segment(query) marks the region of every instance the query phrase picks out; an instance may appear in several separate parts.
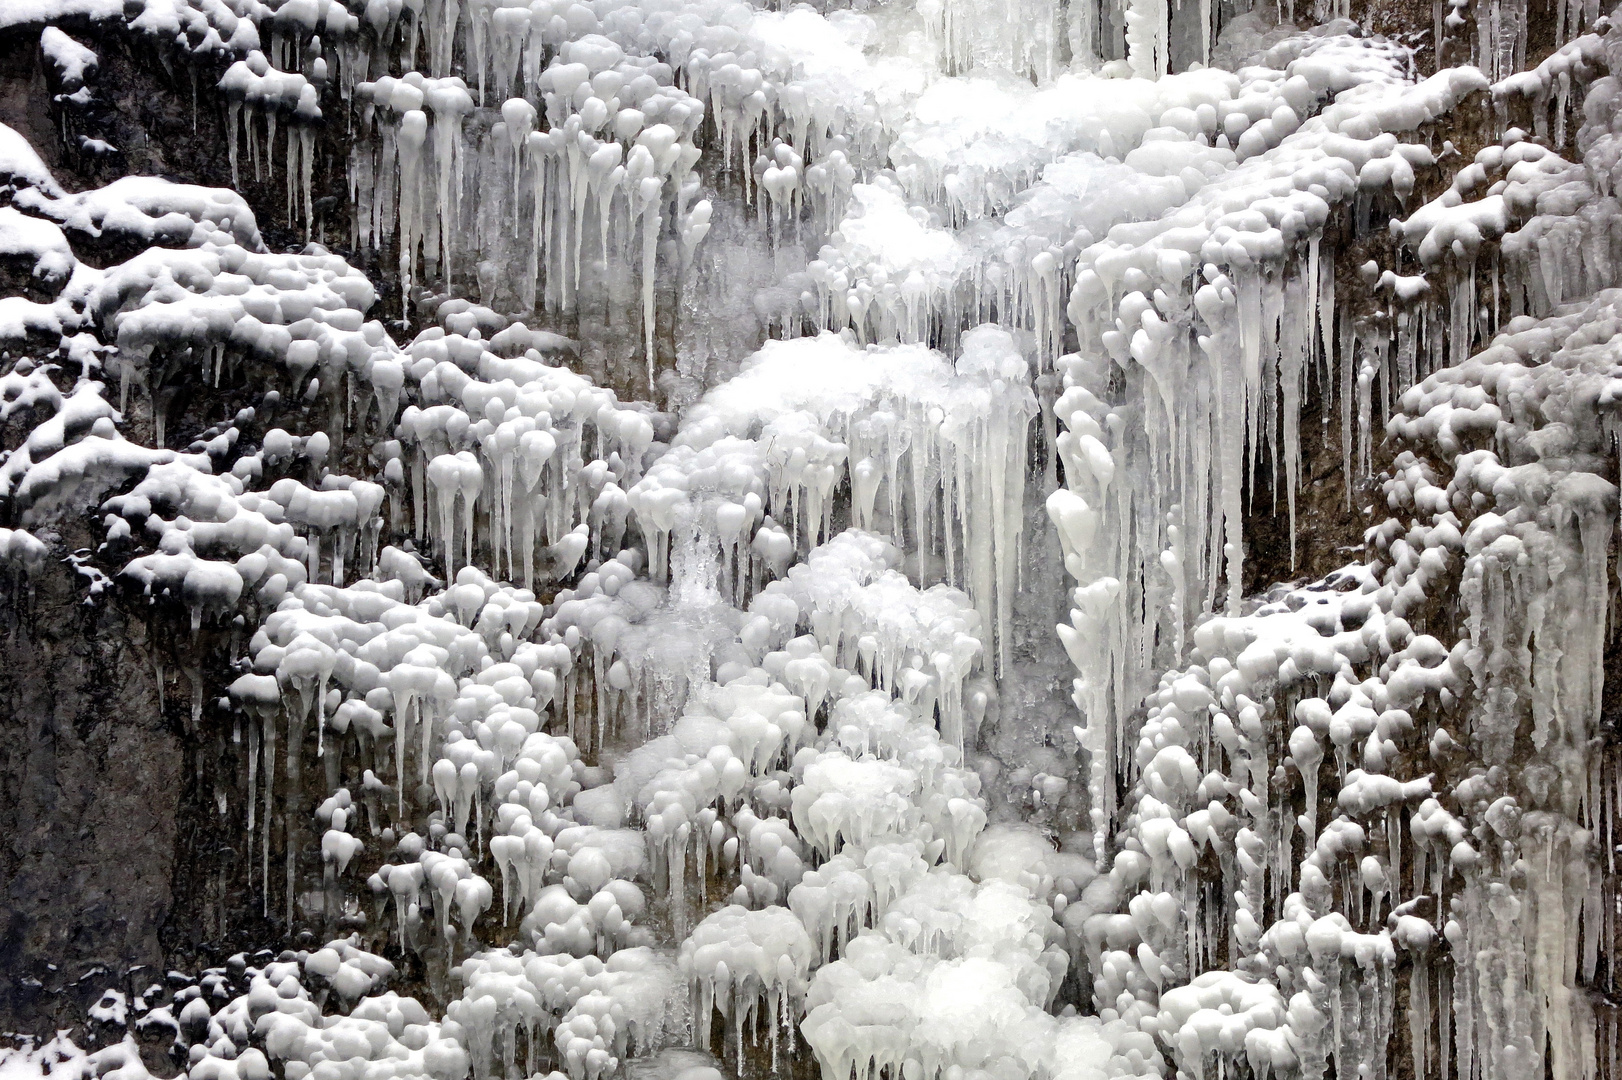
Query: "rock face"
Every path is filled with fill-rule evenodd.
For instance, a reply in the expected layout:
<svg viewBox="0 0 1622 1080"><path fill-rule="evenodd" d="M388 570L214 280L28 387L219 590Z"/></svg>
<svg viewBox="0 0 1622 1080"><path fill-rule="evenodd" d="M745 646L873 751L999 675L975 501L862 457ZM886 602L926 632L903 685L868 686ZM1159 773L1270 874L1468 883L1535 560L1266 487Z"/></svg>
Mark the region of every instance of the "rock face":
<svg viewBox="0 0 1622 1080"><path fill-rule="evenodd" d="M85 1012L108 986L143 988L173 969L194 969L266 938L265 924L241 890L245 877L240 842L221 824L218 800L241 787L230 763L214 772L231 734L190 723L192 672L216 686L229 669L226 657L169 615L155 614L145 600L112 590L88 595L97 582L70 561L85 533L65 530L50 536L51 562L7 581L0 687L5 703L0 792L5 840L0 873L6 889L4 955L0 978L9 1030L47 1032L84 1023Z"/></svg>
<svg viewBox="0 0 1622 1080"><path fill-rule="evenodd" d="M120 8L68 0L0 14L0 1024L0 1068L199 1080L432 1080L903 1076L908 1080L1236 1076L1617 1077L1616 940L1616 432L1622 429L1622 212L1613 193L1622 33L1596 11L1489 3L1298 6L1299 29L1267 7L1044 0L749 3L130 0Z"/></svg>
<svg viewBox="0 0 1622 1080"><path fill-rule="evenodd" d="M190 631L183 612L160 606L110 580L117 567L93 522L69 516L39 534L50 546L49 562L7 581L0 680L4 698L0 806L6 840L0 859L6 913L0 974L0 1029L42 1035L85 1024L86 1011L109 985L137 993L172 970L196 971L240 951L279 944L285 935L249 893L244 839L222 819L221 805L241 805L245 772L238 728L216 716L192 722L194 678L202 678L210 704L234 677L229 634ZM0 120L23 136L68 190L90 189L122 176L156 175L208 186L230 184L221 110L213 88L186 67L166 69L162 57L119 24L68 18L59 22L98 55L92 95L84 105L54 99L63 91L40 47L40 24L25 22L0 29ZM240 407L243 394L188 380L166 399L172 446ZM146 249L138 238L74 233L75 254L91 266L114 266ZM280 185L250 180L243 186L275 244L292 241L278 226ZM0 294L46 300L28 260L0 280ZM154 440L151 403L135 400L124 416L132 439ZM13 450L42 415L25 411L0 426L0 446ZM104 140L119 149L106 155L82 151L79 136ZM327 140L328 158L342 161L341 132Z"/></svg>
<svg viewBox="0 0 1622 1080"><path fill-rule="evenodd" d="M71 567L54 566L9 589L1 677L5 702L3 864L7 914L4 943L4 991L13 1024L39 1012L65 1023L76 1022L85 1002L52 1008L65 983L98 964L111 974L140 963L156 970L166 959L163 937L175 907L174 879L181 850L182 800L187 788L185 743L159 709L158 676L145 625L107 604L85 607L81 585Z"/></svg>

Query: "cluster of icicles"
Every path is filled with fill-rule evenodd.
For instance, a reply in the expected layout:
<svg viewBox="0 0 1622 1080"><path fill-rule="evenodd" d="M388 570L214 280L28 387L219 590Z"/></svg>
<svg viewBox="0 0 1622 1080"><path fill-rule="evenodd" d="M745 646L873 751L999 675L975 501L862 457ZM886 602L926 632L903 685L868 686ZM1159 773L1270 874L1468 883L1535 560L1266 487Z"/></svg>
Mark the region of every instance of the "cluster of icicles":
<svg viewBox="0 0 1622 1080"><path fill-rule="evenodd" d="M194 633L251 602L263 615L228 695L245 770L251 889L289 925L355 926L354 899L371 895L365 931L241 974L240 994L148 1002L151 1025L172 1021L198 1076L262 1080L270 1060L297 1074L342 1061L345 1076L486 1074L519 1052L579 1078L613 1074L626 1059L707 1034L712 1006L728 1019L739 1062L759 1039L805 1038L830 1064L885 1054L844 1035L865 992L834 992L841 980L875 978L856 954L902 950L904 973L946 1005L989 976L1021 1027L941 1027L936 1004L917 1012L914 1054L935 1070L984 1060L990 1034L1010 1061L1038 1053L1051 1073L1078 1044L1103 1049L1120 1075L1159 1074L1152 1042L1088 1017L1051 1015L1069 960L1051 911L1091 876L1091 863L1027 833L968 875L987 812L963 753L996 703L985 657L1009 605L1024 515L1021 454L1036 407L1024 358L1007 332L988 327L969 336L957 364L918 346L867 350L836 334L768 350L671 433L671 418L618 400L555 362L567 343L461 301L441 305L440 323L402 348L362 315L372 290L324 250L268 256L242 202L156 181L133 192L137 223L186 215L188 249L158 249L94 277L88 308L121 344L122 404L162 398L171 371L200 369L214 383L251 373L323 407L333 426L304 436L271 427L253 453L237 452L242 430L285 408L280 390L206 432L183 453L126 442L93 374L110 352L90 353L76 398L56 400L63 440L45 428L9 463L13 494L35 522L106 483L133 480L99 505L117 542L152 541L123 571L149 594L189 606ZM464 991L439 1022L382 987L382 948L421 951L440 972L453 965ZM329 792L313 809L323 871L316 906L298 868L311 785ZM835 531L834 481L859 488L858 528ZM936 555L911 571L947 579L919 588L899 547L880 533ZM71 222L69 199L39 190L24 202ZM660 921L687 937L675 963L656 947ZM646 553L625 545L634 527L661 562L655 581L642 576ZM191 668L193 725L214 714ZM531 585L573 579L576 584L543 606ZM517 937L514 950L483 951L499 924ZM338 461L369 462L375 481L334 472ZM130 1067L127 1045L95 1058Z"/></svg>
<svg viewBox="0 0 1622 1080"><path fill-rule="evenodd" d="M895 1040L934 1074L955 1064L1033 1059L1054 1076L1077 1046L1106 1055L1113 1075L1160 1075L1152 1040L1090 1017L1051 1015L1070 960L1054 914L1092 878L1090 859L1056 854L1038 832L1004 826L989 845L979 779L962 761L995 697L994 683L976 676L989 636L972 597L944 583L921 590L902 574L899 548L858 528L824 539L817 516L763 558L748 539L724 550L710 529L728 505L693 468L665 585L642 578L640 549L605 556L626 528L602 493L612 483L638 488L621 464L648 436L607 401L589 413L599 457L599 493L589 498L593 467L565 457L566 487L523 491L476 536L445 507L476 501L487 473L521 476L490 458L504 373L522 401L567 417L555 367L483 353L476 380L433 354L484 350L483 337L430 332L405 350L424 404L409 407L399 427L419 431L412 502L438 503L442 527L427 531L446 558L501 559L510 518L565 499L581 522L558 573L587 558L590 569L550 607L468 565L448 564L456 584L416 601L427 571L398 547L378 555L379 581L266 583L278 603L248 647L254 669L232 684L263 789L261 888L293 898L299 889L290 852L285 883L270 883L271 838L297 811L308 726L333 793L320 807L328 925L336 922L368 830L385 849L367 881L376 904L368 942L424 951L432 964L456 964L462 996L420 1037L446 1049L431 1068L493 1076L499 1062L552 1060L574 1080L611 1075L626 1060L688 1038L708 1047L712 1012L726 1017L738 1069L758 1042L778 1060L800 1032L830 1070L884 1063ZM706 432L792 415L828 373L767 353L745 378L782 395L719 390L682 430ZM344 1015L316 1019L290 1005L269 1052L287 1061L319 1061L371 998ZM895 370L875 388L849 387L848 433L874 408L870 394L945 390L941 358L919 351L910 384ZM1005 333L989 330L973 341L956 377L1023 381L1026 369ZM949 402L969 431L1002 422L1019 443L1034 410L1016 398L1011 413L989 387ZM880 1042L862 1032L864 1001L893 997L900 979L917 984L915 1018ZM872 464L875 492L903 508L909 450ZM647 887L684 943L675 961L657 948ZM963 531L964 564L993 566L990 532ZM516 936L512 950L480 951L476 939L496 930L497 878L501 924ZM815 344L834 365L871 356L833 336ZM680 437L647 476L693 462ZM238 1045L224 1039L192 1066L208 1073ZM783 486L756 457L755 493ZM512 326L487 339L498 350L524 334ZM997 1009L985 1012L977 987L993 987ZM876 507L872 523L905 529ZM287 804L273 802L280 767ZM395 1059L382 1039L372 1061ZM591 396L573 385L575 412Z"/></svg>

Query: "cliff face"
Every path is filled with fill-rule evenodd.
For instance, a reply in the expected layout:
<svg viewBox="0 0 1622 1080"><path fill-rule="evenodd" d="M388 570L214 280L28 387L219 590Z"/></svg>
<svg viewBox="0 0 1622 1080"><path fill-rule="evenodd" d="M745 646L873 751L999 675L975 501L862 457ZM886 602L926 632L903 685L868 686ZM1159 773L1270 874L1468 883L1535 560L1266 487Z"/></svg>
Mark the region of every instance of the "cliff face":
<svg viewBox="0 0 1622 1080"><path fill-rule="evenodd" d="M143 620L132 621L110 603L86 607L73 567L54 566L8 588L4 685L6 706L4 879L6 883L5 992L13 1027L77 1023L88 1002L58 997L89 968L100 967L110 974L140 963L156 970L168 955L162 937L172 915L177 860L182 854L182 808L186 782L186 741L160 710L156 661Z"/></svg>
<svg viewBox="0 0 1622 1080"><path fill-rule="evenodd" d="M121 15L0 18L0 123L36 150L46 178L1 139L0 297L0 413L0 1030L41 1040L71 1028L97 1076L126 1064L208 1080L376 1080L514 1073L841 1076L871 1065L1058 1080L1103 1075L1342 1075L1519 1076L1561 1073L1613 1032L1615 707L1613 389L1612 58L1619 40L1599 12L1510 5L1319 4L1286 27L1270 7L1080 4L836 4L782 12L650 4L133 4ZM1196 69L1202 41L1235 75Z"/></svg>
<svg viewBox="0 0 1622 1080"><path fill-rule="evenodd" d="M65 514L35 533L51 550L46 562L9 576L0 677L5 703L0 813L6 838L0 871L7 898L0 990L6 1030L44 1035L85 1024L86 1011L111 986L134 996L172 970L193 971L291 939L248 890L248 860L239 820L245 796L246 759L241 722L217 711L246 636L240 627L190 628L183 608L152 600L116 577L131 547L110 542L91 515ZM151 44L118 23L69 18L58 24L95 51L97 63L85 102L70 102L40 47L40 23L23 22L0 29L0 120L23 136L69 192L93 189L124 176L160 176L197 185L231 185L216 69ZM177 448L262 397L269 385L215 386L179 375L157 395L134 395L122 419L131 440L156 443L155 406L164 411L166 443ZM249 178L241 186L272 245L291 245L281 181ZM113 267L146 249L143 239L111 230L101 235L72 232L73 253L88 266ZM344 196L342 131L324 131L322 188ZM13 451L49 410L13 412L0 427L0 446ZM60 290L45 290L21 259L0 291L47 301ZM80 138L102 140L116 151L84 150ZM74 379L59 372L52 379L66 392Z"/></svg>
<svg viewBox="0 0 1622 1080"><path fill-rule="evenodd" d="M211 707L230 678L229 634L193 634L181 613L164 610L110 581L101 542L78 521L38 532L52 552L44 564L7 576L0 685L4 698L3 827L6 838L0 870L6 888L4 958L0 965L8 1031L45 1033L85 1024L86 1010L111 986L136 994L171 970L194 970L281 939L248 896L242 839L219 807L240 802L242 758L228 718L193 719L194 680L201 679Z"/></svg>

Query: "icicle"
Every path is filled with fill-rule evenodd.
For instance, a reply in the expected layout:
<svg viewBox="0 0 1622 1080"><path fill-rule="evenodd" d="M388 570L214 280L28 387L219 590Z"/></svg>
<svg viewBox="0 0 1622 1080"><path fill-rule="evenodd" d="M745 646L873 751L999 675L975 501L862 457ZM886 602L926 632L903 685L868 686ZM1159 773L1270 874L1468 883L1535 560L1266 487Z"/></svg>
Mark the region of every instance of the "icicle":
<svg viewBox="0 0 1622 1080"><path fill-rule="evenodd" d="M264 788L265 816L261 854L261 880L264 891L262 897L262 914L268 917L270 904L269 859L274 809L274 797L276 742L276 726L274 713L267 713L264 718L261 743L264 754L265 770Z"/></svg>
<svg viewBox="0 0 1622 1080"><path fill-rule="evenodd" d="M400 165L399 196L400 200L399 261L402 296L410 301L417 247L422 235L420 200L422 153L427 133L427 117L421 110L410 110L402 116L397 137Z"/></svg>
<svg viewBox="0 0 1622 1080"><path fill-rule="evenodd" d="M656 395L654 338L655 330L655 266L657 239L662 223L662 212L660 206L663 184L659 177L649 177L641 180L642 224L642 315L644 327L644 341L650 399Z"/></svg>

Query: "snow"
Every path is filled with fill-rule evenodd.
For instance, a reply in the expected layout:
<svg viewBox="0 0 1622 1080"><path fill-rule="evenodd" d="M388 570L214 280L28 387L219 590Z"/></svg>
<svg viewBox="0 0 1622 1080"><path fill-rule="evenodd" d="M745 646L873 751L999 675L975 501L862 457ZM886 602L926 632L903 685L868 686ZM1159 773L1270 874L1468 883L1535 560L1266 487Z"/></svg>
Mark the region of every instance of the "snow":
<svg viewBox="0 0 1622 1080"><path fill-rule="evenodd" d="M0 176L5 177L6 187L12 191L26 187L39 188L46 196L60 196L62 191L37 152L18 131L0 122Z"/></svg>
<svg viewBox="0 0 1622 1080"><path fill-rule="evenodd" d="M63 93L72 93L82 87L94 74L98 65L98 59L95 52L69 36L54 26L46 26L41 32L39 48L53 68Z"/></svg>
<svg viewBox="0 0 1622 1080"><path fill-rule="evenodd" d="M43 279L47 283L63 283L72 273L77 261L62 231L51 222L21 214L12 207L2 207L0 211L0 255L32 262L32 276Z"/></svg>
<svg viewBox="0 0 1622 1080"><path fill-rule="evenodd" d="M69 1072L77 1068L82 1068L86 1055L64 1031L42 1044L36 1045L31 1041L0 1050L0 1075L7 1080L33 1080L37 1077L49 1076L58 1071Z"/></svg>
<svg viewBox="0 0 1622 1080"><path fill-rule="evenodd" d="M163 246L199 247L209 243L235 245L250 251L263 250L254 214L240 195L233 192L174 183L153 177L130 176L118 179L105 187L71 195L52 194L49 186L38 184L15 194L12 205L28 213L53 220L66 229L98 237L108 232L122 233Z"/></svg>
<svg viewBox="0 0 1622 1080"><path fill-rule="evenodd" d="M84 18L98 21L116 19L124 13L123 4L112 0L21 0L17 3L8 4L0 16L0 29L8 30L14 27L46 23L54 20Z"/></svg>

